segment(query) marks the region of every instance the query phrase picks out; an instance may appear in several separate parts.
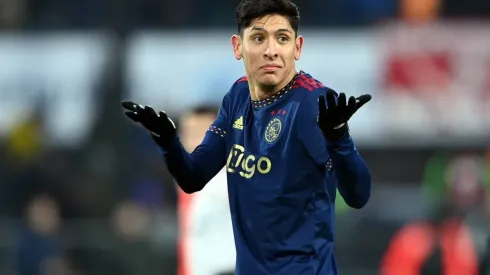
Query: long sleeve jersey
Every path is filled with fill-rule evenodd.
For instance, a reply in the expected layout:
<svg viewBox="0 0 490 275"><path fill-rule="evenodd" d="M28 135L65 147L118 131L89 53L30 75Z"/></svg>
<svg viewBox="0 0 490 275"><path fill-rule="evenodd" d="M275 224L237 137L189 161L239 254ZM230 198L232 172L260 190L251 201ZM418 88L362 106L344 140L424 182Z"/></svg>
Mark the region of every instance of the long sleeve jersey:
<svg viewBox="0 0 490 275"><path fill-rule="evenodd" d="M362 208L370 198L371 176L368 167L356 148L349 133L337 142L327 142L317 124L318 109L317 100L328 88L305 72L299 72L287 86L269 98L258 101L251 100L247 77L240 78L225 96L216 120L209 129L201 145L191 153L186 152L177 138L165 153L167 166L183 190L188 193L199 191L225 166L227 171L228 191L236 250L236 275L334 275L338 273L334 252L334 209L337 188L348 205L354 208Z"/></svg>

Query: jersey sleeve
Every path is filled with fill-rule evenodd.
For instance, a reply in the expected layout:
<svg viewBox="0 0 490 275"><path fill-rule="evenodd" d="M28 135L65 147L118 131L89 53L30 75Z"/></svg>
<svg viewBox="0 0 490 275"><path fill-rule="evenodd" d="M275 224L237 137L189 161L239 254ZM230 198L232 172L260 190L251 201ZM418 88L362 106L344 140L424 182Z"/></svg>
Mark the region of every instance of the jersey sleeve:
<svg viewBox="0 0 490 275"><path fill-rule="evenodd" d="M335 142L328 142L322 132L318 125L318 99L319 93L314 93L318 95L308 95L302 102L298 112L299 117L298 130L298 134L300 141L307 153L315 162L319 167L333 167L332 171L326 168L326 173L331 173L331 176L336 179L338 185L337 187L345 202L350 206L354 208L360 208L365 205L370 196L371 184L371 177L370 172L355 146L352 137L348 134Z"/></svg>
<svg viewBox="0 0 490 275"><path fill-rule="evenodd" d="M169 151L164 152L164 158L170 172L175 178L177 183L185 193L192 193L202 190L207 183L224 167L226 158L226 141L228 133L229 117L229 92L223 99L221 106L216 119L207 132L202 142L192 153L188 153L183 147L177 136Z"/></svg>
<svg viewBox="0 0 490 275"><path fill-rule="evenodd" d="M229 132L230 123L229 114L229 97L225 96L221 105L218 112L216 120L212 124L209 128L206 134L205 141L207 139L211 139L217 136L221 139L226 140Z"/></svg>

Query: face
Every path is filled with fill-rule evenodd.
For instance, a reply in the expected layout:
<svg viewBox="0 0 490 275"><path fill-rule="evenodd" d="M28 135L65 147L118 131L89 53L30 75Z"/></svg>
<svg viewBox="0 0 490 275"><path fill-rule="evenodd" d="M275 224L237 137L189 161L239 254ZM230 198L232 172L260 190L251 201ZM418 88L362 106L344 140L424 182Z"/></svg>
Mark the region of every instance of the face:
<svg viewBox="0 0 490 275"><path fill-rule="evenodd" d="M32 229L39 233L43 235L47 235L56 232L60 225L59 208L55 201L49 197L45 196L36 197L30 204L27 212L29 223Z"/></svg>
<svg viewBox="0 0 490 275"><path fill-rule="evenodd" d="M278 15L269 15L253 20L250 26L243 31L243 35L234 35L232 38L235 58L239 60L243 58L247 76L260 85L269 86L286 85L296 72L295 63L300 57L303 44L303 37L300 36L296 37L295 33L286 17Z"/></svg>
<svg viewBox="0 0 490 275"><path fill-rule="evenodd" d="M209 127L215 120L215 115L199 115L191 114L186 116L182 119L181 124L179 128L180 132L180 138L182 143L184 147L187 151L192 151L202 142L207 131Z"/></svg>
<svg viewBox="0 0 490 275"><path fill-rule="evenodd" d="M149 225L149 216L147 211L142 207L138 205L131 202L124 202L116 208L115 218L115 222L116 230L121 236L127 240L132 239L136 239L144 235Z"/></svg>

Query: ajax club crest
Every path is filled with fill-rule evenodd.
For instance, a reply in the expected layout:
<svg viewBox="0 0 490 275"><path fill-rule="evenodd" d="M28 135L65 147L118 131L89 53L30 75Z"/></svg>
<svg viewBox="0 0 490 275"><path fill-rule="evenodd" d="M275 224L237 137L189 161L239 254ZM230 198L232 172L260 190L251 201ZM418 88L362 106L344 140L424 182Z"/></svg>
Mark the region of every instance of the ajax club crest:
<svg viewBox="0 0 490 275"><path fill-rule="evenodd" d="M278 118L273 118L267 125L265 132L265 140L269 143L271 143L275 141L279 136L281 132L282 128L282 123L280 119Z"/></svg>

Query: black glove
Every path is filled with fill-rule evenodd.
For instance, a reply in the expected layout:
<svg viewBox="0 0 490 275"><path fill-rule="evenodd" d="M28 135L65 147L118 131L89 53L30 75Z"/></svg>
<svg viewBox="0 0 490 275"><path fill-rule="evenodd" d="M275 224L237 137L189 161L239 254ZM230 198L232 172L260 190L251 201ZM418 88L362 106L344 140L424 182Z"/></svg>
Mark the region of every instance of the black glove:
<svg viewBox="0 0 490 275"><path fill-rule="evenodd" d="M149 131L150 131L152 139L163 149L168 149L171 145L176 135L176 129L175 125L172 120L168 117L164 111L160 111L158 115L151 106L143 106L130 101L121 102L122 107L126 109L125 115L133 121L139 123Z"/></svg>
<svg viewBox="0 0 490 275"><path fill-rule="evenodd" d="M326 93L326 95L321 95L318 100L318 106L319 110L318 119L318 124L326 139L330 141L338 141L349 132L348 122L352 115L365 104L371 100L371 95L368 94L362 95L356 98L351 96L347 102L345 93L340 93L336 102L335 98L336 96L336 92L329 89Z"/></svg>

